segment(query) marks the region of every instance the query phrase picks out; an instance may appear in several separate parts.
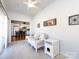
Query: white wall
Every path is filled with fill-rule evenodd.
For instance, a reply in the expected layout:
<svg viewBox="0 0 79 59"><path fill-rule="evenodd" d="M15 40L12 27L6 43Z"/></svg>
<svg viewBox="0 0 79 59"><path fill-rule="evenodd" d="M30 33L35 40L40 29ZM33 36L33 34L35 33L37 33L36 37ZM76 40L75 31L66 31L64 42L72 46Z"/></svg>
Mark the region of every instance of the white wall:
<svg viewBox="0 0 79 59"><path fill-rule="evenodd" d="M12 20L23 21L27 22L25 21L29 21L30 22L31 21L30 17L29 17L25 15L13 12L8 12L9 19Z"/></svg>
<svg viewBox="0 0 79 59"><path fill-rule="evenodd" d="M70 55L74 54L74 57L76 54L79 59L79 25L75 25L71 26L68 25L68 17L75 14L79 14L79 0L57 0L54 2L49 6L41 12L36 16L35 17L34 24L33 25L33 29L34 31L32 32L43 32L49 35L49 37L53 38L53 37L60 40L60 51L65 53L66 54L70 54ZM56 26L44 27L43 26L43 22L44 20L48 20L52 18L57 18L57 25ZM40 23L41 24L41 28L37 28L37 23Z"/></svg>
<svg viewBox="0 0 79 59"><path fill-rule="evenodd" d="M8 43L11 43L11 20L8 20Z"/></svg>
<svg viewBox="0 0 79 59"><path fill-rule="evenodd" d="M0 54L3 50L5 45L5 49L7 46L7 33L8 35L7 30L7 22L8 24L7 20L8 20L4 10L3 9L0 3Z"/></svg>

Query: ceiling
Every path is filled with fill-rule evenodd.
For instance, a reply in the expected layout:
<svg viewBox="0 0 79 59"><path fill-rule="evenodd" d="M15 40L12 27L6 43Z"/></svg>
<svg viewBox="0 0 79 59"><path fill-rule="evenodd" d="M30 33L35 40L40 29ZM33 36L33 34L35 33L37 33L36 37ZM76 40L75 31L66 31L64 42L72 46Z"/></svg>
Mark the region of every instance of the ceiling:
<svg viewBox="0 0 79 59"><path fill-rule="evenodd" d="M38 3L34 5L36 5L36 9L35 7L33 8L34 7L28 8L28 6L22 2L27 1L29 0L3 0L5 5L6 5L6 10L9 12L13 12L26 15L32 17L34 16L41 11L55 0L36 0L37 2ZM33 0L31 1L36 1L34 0Z"/></svg>

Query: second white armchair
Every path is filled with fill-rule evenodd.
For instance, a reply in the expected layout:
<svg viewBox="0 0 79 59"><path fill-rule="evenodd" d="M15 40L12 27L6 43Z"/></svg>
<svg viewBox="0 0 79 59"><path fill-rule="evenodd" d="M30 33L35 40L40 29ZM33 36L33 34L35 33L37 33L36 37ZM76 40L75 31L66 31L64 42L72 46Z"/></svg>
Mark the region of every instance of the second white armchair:
<svg viewBox="0 0 79 59"><path fill-rule="evenodd" d="M39 35L35 37L36 36L32 37L29 37L28 42L29 44L35 48L35 49L37 53L38 48L44 47L44 40L46 39L46 35L45 34L41 34Z"/></svg>

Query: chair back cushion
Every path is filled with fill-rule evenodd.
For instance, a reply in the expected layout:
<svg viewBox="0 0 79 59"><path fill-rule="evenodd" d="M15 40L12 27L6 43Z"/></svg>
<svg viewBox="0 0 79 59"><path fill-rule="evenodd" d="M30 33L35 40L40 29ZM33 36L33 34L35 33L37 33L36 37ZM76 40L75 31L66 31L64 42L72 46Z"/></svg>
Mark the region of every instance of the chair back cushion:
<svg viewBox="0 0 79 59"><path fill-rule="evenodd" d="M49 39L47 38L49 37L45 34L41 34L40 36L41 40Z"/></svg>

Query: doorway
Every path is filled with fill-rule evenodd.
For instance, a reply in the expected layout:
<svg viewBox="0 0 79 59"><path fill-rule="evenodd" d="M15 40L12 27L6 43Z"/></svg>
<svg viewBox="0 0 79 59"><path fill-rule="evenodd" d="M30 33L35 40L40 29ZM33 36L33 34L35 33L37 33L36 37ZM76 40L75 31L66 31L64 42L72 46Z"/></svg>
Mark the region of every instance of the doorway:
<svg viewBox="0 0 79 59"><path fill-rule="evenodd" d="M25 40L25 37L28 36L29 36L30 28L30 23L28 22L19 21L11 20L11 42L21 40Z"/></svg>

